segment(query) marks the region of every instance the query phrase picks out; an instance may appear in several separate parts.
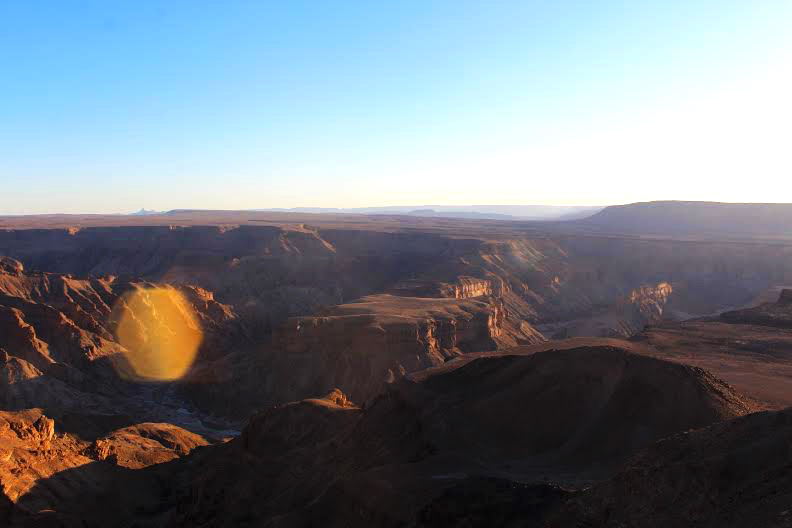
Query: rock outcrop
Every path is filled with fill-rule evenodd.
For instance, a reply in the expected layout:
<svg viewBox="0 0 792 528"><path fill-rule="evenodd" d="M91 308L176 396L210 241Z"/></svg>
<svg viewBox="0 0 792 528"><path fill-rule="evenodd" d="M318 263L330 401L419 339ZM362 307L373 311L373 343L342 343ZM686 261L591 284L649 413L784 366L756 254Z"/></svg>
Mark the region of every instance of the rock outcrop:
<svg viewBox="0 0 792 528"><path fill-rule="evenodd" d="M725 322L733 324L743 324L775 327L779 328L792 329L792 290L783 289L776 303L766 303L756 307L724 312L720 315L720 319Z"/></svg>
<svg viewBox="0 0 792 528"><path fill-rule="evenodd" d="M648 326L640 333L632 338L633 342L647 345L643 352L658 357L701 367L711 371L735 386L742 392L750 395L768 409L781 409L792 405L792 394L789 389L792 378L792 305L786 304L783 293L777 302L765 303L756 307L725 312L716 317L695 319L681 322L662 322Z"/></svg>
<svg viewBox="0 0 792 528"><path fill-rule="evenodd" d="M108 429L102 423L118 426L117 422L149 421L153 418L170 418L173 414L154 402L141 406L142 395L147 389L119 376L128 363L126 350L116 334L116 318L125 308L125 299L133 292L145 292L158 286L150 283L122 280L115 277L80 279L65 275L47 273L25 272L21 266L6 258L0 271L0 408L7 410L42 409L74 433L90 438ZM215 301L210 293L198 287L163 287L178 293L188 303L203 336L203 348L199 350L198 361L211 359L220 351L245 342L245 333L230 308ZM158 316L160 331L167 332L168 319ZM146 340L154 328L141 328L141 339Z"/></svg>
<svg viewBox="0 0 792 528"><path fill-rule="evenodd" d="M71 435L58 432L56 423L36 409L11 413L0 411L0 519L4 526L34 526L47 525L57 511L84 511L83 520L99 517L102 524L115 524L122 518L132 513L122 508L127 499L156 501L156 496L150 493L148 478L128 473L126 468L142 468L168 461L187 454L195 446L207 444L204 439L170 424L141 424L111 433L107 437L92 444Z"/></svg>
<svg viewBox="0 0 792 528"><path fill-rule="evenodd" d="M493 295L494 291L491 280L471 277L460 276L456 282L452 283L427 280L411 279L399 282L390 289L390 294L413 297L439 297L465 299Z"/></svg>
<svg viewBox="0 0 792 528"><path fill-rule="evenodd" d="M440 364L467 351L494 350L503 331L504 309L491 299L476 300L434 299L379 295L363 298L357 302L333 307L316 316L290 319L273 334L273 341L275 378L283 395L295 399L339 387L355 401L366 402L381 393L386 383L390 383L409 373Z"/></svg>
<svg viewBox="0 0 792 528"><path fill-rule="evenodd" d="M12 258L0 255L0 272L9 274L10 275L21 275L24 269L24 267L22 263Z"/></svg>
<svg viewBox="0 0 792 528"><path fill-rule="evenodd" d="M783 289L779 295L778 304L788 305L792 304L792 289Z"/></svg>
<svg viewBox="0 0 792 528"><path fill-rule="evenodd" d="M102 438L96 439L87 450L94 459L111 462L116 465L132 469L137 469L169 461L187 454L196 447L207 445L207 441L202 437L171 424L163 423L142 423L116 430Z"/></svg>

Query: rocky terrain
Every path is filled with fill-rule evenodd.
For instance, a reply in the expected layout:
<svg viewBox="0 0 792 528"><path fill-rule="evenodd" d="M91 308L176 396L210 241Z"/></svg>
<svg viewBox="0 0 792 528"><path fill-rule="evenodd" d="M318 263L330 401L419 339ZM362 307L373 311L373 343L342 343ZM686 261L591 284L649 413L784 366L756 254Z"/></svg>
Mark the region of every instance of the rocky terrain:
<svg viewBox="0 0 792 528"><path fill-rule="evenodd" d="M11 526L381 526L513 525L518 526L668 526L692 519L704 526L787 525L788 416L792 362L792 293L778 288L792 281L792 247L772 229L775 208L758 236L722 236L689 219L684 235L619 233L601 220L634 212L608 208L591 222L547 223L390 216L175 211L136 217L70 216L0 218L0 448L0 520ZM636 220L658 214L654 206L637 208Z"/></svg>
<svg viewBox="0 0 792 528"><path fill-rule="evenodd" d="M778 300L752 308L725 312L716 317L704 318L675 323L670 322L646 327L642 332L633 338L634 343L648 345L644 353L705 368L732 384L743 392L754 397L768 409L782 409L792 404L792 305L789 301L791 290L782 290Z"/></svg>
<svg viewBox="0 0 792 528"><path fill-rule="evenodd" d="M660 438L747 414L753 408L728 385L701 370L638 355L613 347L590 347L528 355L481 358L415 381L400 380L364 409L352 403L338 390L323 398L306 400L268 409L254 416L237 439L201 450L190 456L129 474L133 482L149 481L152 489L145 493L111 498L120 502L112 509L123 523L228 526L241 523L307 526L320 522L341 526L432 524L448 517L471 515L469 504L449 502L445 497L494 487L518 490L516 496L534 495L537 513L546 514L574 489L610 476L622 460ZM82 519L100 524L108 510L36 511L29 519L68 522ZM74 480L93 468L89 463L65 472ZM46 489L32 489L24 499L34 504ZM623 416L640 416L640 420L625 420ZM14 511L20 520L26 512ZM96 504L93 497L83 503ZM153 504L152 494L161 497Z"/></svg>
<svg viewBox="0 0 792 528"><path fill-rule="evenodd" d="M226 423L243 420L261 406L299 399L340 387L362 402L377 395L386 384L413 371L432 366L463 353L545 340L530 325L508 324L502 302L490 296L425 298L385 295L371 296L349 304L330 307L312 316L285 319L270 335L254 339L248 327L229 306L218 303L209 291L190 285L156 286L167 294L168 307L157 306L158 311L181 310L168 296L177 291L189 306L201 330L200 347L189 371L172 383L158 384L154 395L130 366L129 348L139 348L156 337L149 325L135 322L133 343L124 343L119 331L119 319L143 320L146 305L151 305L154 283L106 276L84 280L61 274L25 271L23 264L4 256L0 280L0 353L6 379L0 397L6 409L42 408L58 419L76 414L119 416L139 412L135 409L147 398L169 403L173 408L194 407ZM142 292L146 297L138 307L129 302L129 294ZM169 319L171 335L185 321Z"/></svg>
<svg viewBox="0 0 792 528"><path fill-rule="evenodd" d="M187 454L196 447L208 444L205 439L171 424L163 423L144 423L114 431L105 436L90 442L68 433L57 433L54 421L36 409L14 412L0 412L0 520L7 526L19 523L32 526L37 524L36 518L40 512L78 512L88 508L97 508L108 511L102 503L125 493L142 497L147 495L145 479L128 478L131 469L139 469L166 462ZM106 517L106 523L113 524L113 515Z"/></svg>
<svg viewBox="0 0 792 528"><path fill-rule="evenodd" d="M792 500L792 459L789 448L792 437L792 410L757 413L702 429L678 434L655 444L635 457L626 467L611 479L571 498L563 505L561 513L552 515L547 522L549 526L583 525L596 526L644 526L649 527L672 526L733 527L755 526L784 527L791 525L789 504Z"/></svg>
<svg viewBox="0 0 792 528"><path fill-rule="evenodd" d="M60 428L85 438L92 438L111 427L150 420L181 422L178 411L181 406L168 396L168 386L153 387L131 373L126 349L116 337L116 319L130 310L126 302L130 293L151 291L152 284L118 279L114 277L79 279L66 275L46 273L27 273L20 262L0 256L0 403L5 410L40 408L49 416L58 420ZM230 308L216 302L208 292L196 287L165 288L167 292L178 292L195 314L202 330L203 341L198 352L198 361L210 360L220 343L244 341L244 332ZM150 340L154 329L140 326L140 341ZM164 319L162 325L174 324L174 319Z"/></svg>

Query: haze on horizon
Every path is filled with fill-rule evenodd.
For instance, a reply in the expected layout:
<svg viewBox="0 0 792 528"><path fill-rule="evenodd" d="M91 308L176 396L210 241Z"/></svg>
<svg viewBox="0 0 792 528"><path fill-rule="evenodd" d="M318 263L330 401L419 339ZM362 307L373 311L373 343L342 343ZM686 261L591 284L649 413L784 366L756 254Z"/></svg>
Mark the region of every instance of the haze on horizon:
<svg viewBox="0 0 792 528"><path fill-rule="evenodd" d="M187 1L106 3L10 2L0 3L0 68L0 214L130 212L140 209L236 209L310 207L365 207L416 204L523 204L602 205L666 199L738 202L792 202L792 32L792 2L703 1L675 2L405 2L384 6L372 2L196 4Z"/></svg>

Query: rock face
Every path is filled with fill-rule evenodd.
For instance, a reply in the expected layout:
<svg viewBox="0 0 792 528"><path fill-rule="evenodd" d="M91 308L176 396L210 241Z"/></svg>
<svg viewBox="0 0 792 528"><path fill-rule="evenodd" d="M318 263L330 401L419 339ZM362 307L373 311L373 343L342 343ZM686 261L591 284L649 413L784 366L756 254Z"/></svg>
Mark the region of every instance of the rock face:
<svg viewBox="0 0 792 528"><path fill-rule="evenodd" d="M716 240L682 241L561 233L548 226L546 232L514 223L489 224L425 219L426 224L404 226L394 220L359 217L357 222L328 220L304 215L299 223L256 225L256 218L235 220L237 225L191 226L86 227L78 229L0 230L0 253L15 257L29 269L89 276L110 275L138 278L160 283L196 285L214 293L219 301L232 307L258 339L269 339L273 330L289 317L311 315L324 308L386 291L397 295L466 298L483 295L497 296L506 305L510 324L556 324L609 314L634 291L666 283L674 287L665 304L678 312L702 314L747 302L759 291L776 284L792 283L792 247L783 244L729 243ZM614 323L607 325L620 331L642 326L632 320L632 311L625 325ZM305 225L312 219L319 225Z"/></svg>
<svg viewBox="0 0 792 528"><path fill-rule="evenodd" d="M792 405L792 394L789 389L792 378L792 305L785 303L783 293L777 302L763 304L757 307L726 312L717 317L678 322L664 322L649 326L632 338L633 342L648 346L643 353L704 368L731 383L742 392L750 395L767 408L780 409Z"/></svg>
<svg viewBox="0 0 792 528"><path fill-rule="evenodd" d="M778 303L780 304L787 305L792 304L792 289L783 289L779 297Z"/></svg>
<svg viewBox="0 0 792 528"><path fill-rule="evenodd" d="M184 388L184 395L200 407L218 414L243 419L256 410L269 405L302 399L338 388L361 404L371 401L390 384L410 373L438 365L466 353L492 350L517 343L537 343L545 340L528 325L523 329L507 326L504 306L494 298L480 297L469 299L403 297L384 294L365 297L354 302L326 309L314 316L291 318L274 330L271 346L209 362L195 369Z"/></svg>
<svg viewBox="0 0 792 528"><path fill-rule="evenodd" d="M355 401L366 402L382 392L384 385L415 371L440 364L466 351L495 350L503 329L504 309L494 302L426 299L379 295L363 298L359 302L333 307L319 316L295 318L288 321L277 330L273 337L273 349L277 351L274 370L284 375L277 376L283 389L291 385L291 398L324 392L338 386Z"/></svg>
<svg viewBox="0 0 792 528"><path fill-rule="evenodd" d="M170 424L142 424L113 432L105 438L91 444L68 434L57 433L55 422L36 409L17 412L0 412L0 519L4 526L45 526L55 509L64 510L85 508L87 518L98 515L104 517L106 523L114 524L124 515L123 502L118 499L127 495L155 500L155 496L149 494L146 481L126 472L123 468L141 468L172 460L188 453L196 446L207 444L204 439Z"/></svg>
<svg viewBox="0 0 792 528"><path fill-rule="evenodd" d="M204 337L194 366L168 394L186 400L185 405L222 419L241 421L263 406L309 397L338 386L362 403L380 392L387 382L461 354L539 342L548 337L632 335L663 318L669 310L699 312L743 302L756 289L785 279L792 251L783 245L745 247L735 244L542 234L513 224L481 227L477 223L405 228L384 225L380 230L349 222L313 225L302 222L290 225L154 226L0 231L0 251L20 260L5 259L0 279L1 345L13 356L37 368L47 381L54 377L79 392L96 394L97 380L108 379L113 359L123 353L107 322L119 300L132 289L167 283L187 297L200 319ZM397 305L419 296L427 306L419 316L402 315L364 300L375 296ZM451 301L479 306L461 317L442 315ZM352 305L368 305L370 313L344 312ZM106 399L87 406L109 414ZM35 392L15 390L16 405ZM163 421L159 416L140 416L138 421ZM86 408L86 399L62 398ZM56 418L64 417L49 406L46 410ZM62 273L30 272L41 269L56 270ZM105 385L105 394L116 388Z"/></svg>
<svg viewBox="0 0 792 528"><path fill-rule="evenodd" d="M415 297L446 297L460 299L466 299L484 296L489 296L493 295L494 291L491 280L461 276L456 283L438 282L413 279L400 282L395 285L391 288L391 293L402 296Z"/></svg>
<svg viewBox="0 0 792 528"><path fill-rule="evenodd" d="M766 303L756 307L752 308L724 312L720 315L720 319L727 323L765 326L792 329L792 290L784 289L781 293L777 302L773 303Z"/></svg>
<svg viewBox="0 0 792 528"><path fill-rule="evenodd" d="M153 423L142 423L117 430L102 438L95 440L88 450L97 460L107 461L122 467L137 469L169 461L187 454L196 447L207 445L207 441L202 437L171 424Z"/></svg>
<svg viewBox="0 0 792 528"><path fill-rule="evenodd" d="M16 260L9 257L0 256L0 272L6 273L12 275L19 275L23 272L24 268L23 264Z"/></svg>
<svg viewBox="0 0 792 528"><path fill-rule="evenodd" d="M141 405L140 387L118 376L126 362L126 350L116 338L114 317L125 305L126 296L133 291L147 291L155 285L143 282L124 281L114 277L79 279L67 275L27 272L5 258L0 277L0 405L4 410L42 409L73 433L91 437L106 430L106 426L95 427L91 422L148 421L163 409L153 402L149 406ZM195 314L205 337L199 359L212 358L222 343L238 343L244 334L231 310L213 299L211 293L196 287L182 286L178 290ZM141 327L142 338L147 339L147 329ZM167 325L169 321L162 319L160 325Z"/></svg>
<svg viewBox="0 0 792 528"><path fill-rule="evenodd" d="M153 304L146 292L164 290L178 292L194 314L201 331L201 345L191 370L174 384L172 394L221 419L242 420L263 406L301 399L339 387L361 403L375 397L388 384L408 373L435 365L466 352L492 350L501 346L542 341L543 337L528 324L506 322L508 310L498 298L478 296L470 299L443 298L414 298L386 295L372 296L327 309L317 316L288 319L272 333L269 344L259 348L231 308L216 301L212 293L198 286L164 286L113 277L81 279L56 273L0 273L0 343L11 359L4 362L7 378L0 394L8 409L39 407L61 420L69 413L109 415L127 413L124 402L137 390L130 382L138 382L125 347L131 346L117 331L124 320L133 321L133 344L151 342L156 336L174 334L176 326L155 336L153 326L139 323L144 319L131 308L130 295L145 295L141 307ZM158 313L181 311L173 304L157 307ZM467 280L460 283L471 288L490 283ZM136 416L138 420L162 419L148 414ZM27 378L24 382L11 382L22 375Z"/></svg>
<svg viewBox="0 0 792 528"><path fill-rule="evenodd" d="M666 306L674 288L667 281L654 285L643 285L629 292L624 298L620 299L607 309L598 311L595 315L578 319L541 325L536 328L549 337L559 339L574 337L594 336L599 337L630 337L643 329L645 325L659 322L663 320Z"/></svg>

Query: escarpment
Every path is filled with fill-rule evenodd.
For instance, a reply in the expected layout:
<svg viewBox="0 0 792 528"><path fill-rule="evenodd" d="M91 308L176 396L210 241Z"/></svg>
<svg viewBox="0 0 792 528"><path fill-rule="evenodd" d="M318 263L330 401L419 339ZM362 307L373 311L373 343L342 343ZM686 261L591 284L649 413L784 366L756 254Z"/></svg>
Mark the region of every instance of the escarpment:
<svg viewBox="0 0 792 528"><path fill-rule="evenodd" d="M725 322L735 324L743 324L776 327L786 329L792 329L792 289L783 289L781 292L777 301L773 303L765 303L756 307L724 312L720 314L720 319Z"/></svg>
<svg viewBox="0 0 792 528"><path fill-rule="evenodd" d="M608 326L619 335L637 332L643 324L653 322L660 307L664 314L696 315L743 304L767 287L792 281L792 250L787 244L649 239L521 230L508 222L494 225L458 221L448 226L404 226L381 219L335 222L303 215L303 221L291 224L269 220L257 220L254 213L243 225L82 227L78 229L24 229L0 231L0 253L22 261L27 269L66 273L83 277L109 275L140 278L153 282L199 286L213 293L218 301L232 307L258 339L266 339L287 317L311 315L326 307L347 303L368 295L387 293L405 296L465 298L492 296L502 298L515 324L559 324L615 312L635 292L667 283L673 290L662 303L657 296L654 308L644 305L636 315L630 312ZM595 327L583 331L600 335L601 329Z"/></svg>
<svg viewBox="0 0 792 528"><path fill-rule="evenodd" d="M494 289L490 280L464 276L460 276L456 282L452 283L413 279L402 281L394 285L390 291L396 295L412 297L438 297L464 299L493 295Z"/></svg>
<svg viewBox="0 0 792 528"><path fill-rule="evenodd" d="M641 332L643 326L744 302L758 291L790 275L790 248L784 245L748 245L715 241L696 242L548 233L515 224L445 223L417 226L394 224L392 219L332 222L307 216L301 222L258 224L252 216L248 224L189 226L169 225L0 230L0 252L5 253L0 281L0 318L8 328L3 345L14 356L82 391L104 376L123 353L112 332L113 309L128 292L161 284L177 289L194 309L202 332L199 354L189 370L167 389L193 409L238 421L262 406L302 398L338 387L363 403L378 394L391 381L464 354L540 342L548 338L587 336L627 337ZM418 312L399 313L400 306L421 304Z"/></svg>
<svg viewBox="0 0 792 528"><path fill-rule="evenodd" d="M384 385L412 372L437 365L466 352L496 349L503 334L504 309L492 300L469 300L412 298L387 295L377 295L363 298L356 302L334 307L316 316L289 319L273 334L273 346L276 356L272 367L280 373L282 396L293 399L327 391L336 386L356 401L365 402L382 392Z"/></svg>
<svg viewBox="0 0 792 528"><path fill-rule="evenodd" d="M641 331L645 325L659 322L663 320L666 313L666 308L673 291L672 285L666 282L662 282L655 285L644 285L634 289L621 298L617 299L613 304L599 307L586 317L569 320L553 322L536 326L539 330L549 337L557 339L562 338L587 336L606 337L629 337Z"/></svg>

